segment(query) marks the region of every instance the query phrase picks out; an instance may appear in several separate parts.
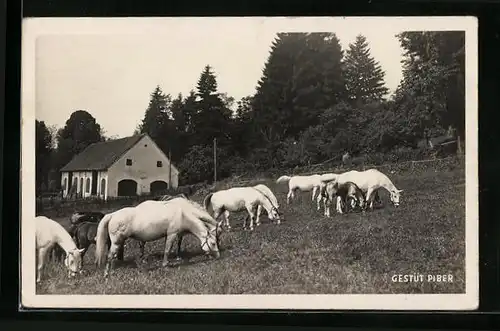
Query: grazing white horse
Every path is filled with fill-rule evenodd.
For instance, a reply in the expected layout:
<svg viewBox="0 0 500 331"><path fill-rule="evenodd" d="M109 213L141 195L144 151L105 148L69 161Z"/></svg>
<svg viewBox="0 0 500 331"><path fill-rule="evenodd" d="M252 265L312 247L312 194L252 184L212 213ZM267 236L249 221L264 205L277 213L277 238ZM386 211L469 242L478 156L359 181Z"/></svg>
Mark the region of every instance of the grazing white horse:
<svg viewBox="0 0 500 331"><path fill-rule="evenodd" d="M176 196L164 196L161 201L170 201L178 199L177 203L182 204L186 203L190 205L195 208L199 209L201 212L200 216L203 221L207 223L207 226L213 228L214 226L219 231L221 230L220 226L222 222L217 223L212 217L204 219L205 218L201 217L207 213L203 206L194 201L188 199L186 195L182 193ZM176 260L181 260L181 256L180 256L182 240L185 235L190 231L179 232L178 238L177 251L177 255ZM220 247L219 232L216 235L217 247Z"/></svg>
<svg viewBox="0 0 500 331"><path fill-rule="evenodd" d="M363 211L365 207L365 197L362 191L355 183L351 182L347 182L340 184L336 181L327 184L326 187L322 192L323 197L324 201L324 215L331 218L330 209L332 201L337 201L337 212L341 214L343 213L342 206L344 206L346 211L353 210L358 204Z"/></svg>
<svg viewBox="0 0 500 331"><path fill-rule="evenodd" d="M204 205L207 211L211 207L213 211L213 217L217 220L221 214L224 214L225 223L229 231L231 228L229 222L229 212L237 212L246 209L250 218L250 223L249 230L253 231L254 227L253 226L256 215L255 211L260 205L267 211L269 220L279 222L280 220L280 215L278 209L266 195L258 189L254 187L237 187L219 191L213 193L209 193L204 200Z"/></svg>
<svg viewBox="0 0 500 331"><path fill-rule="evenodd" d="M258 190L268 198L273 206L279 211L279 205L278 201L276 197L270 189L266 185L262 184L257 185L253 187ZM262 205L259 204L257 209L256 222L256 226L260 226L260 216L262 212ZM279 217L276 221L276 224L280 224L281 220ZM246 220L245 218L245 222L243 227L247 226L246 225Z"/></svg>
<svg viewBox="0 0 500 331"><path fill-rule="evenodd" d="M36 234L36 241L37 275L36 282L41 283L42 272L44 267L48 252L51 252L55 245L60 246L64 251L66 255L64 260L64 264L68 270L68 276L72 277L81 272L81 254L85 249L78 249L75 243L68 232L64 228L64 227L55 221L44 216L38 216L35 218Z"/></svg>
<svg viewBox="0 0 500 331"><path fill-rule="evenodd" d="M162 266L166 267L169 263L168 254L173 244L174 239L180 234L187 232L194 234L199 240L203 251L207 254L211 254L218 259L220 255L217 242L218 232L218 226L214 219L204 210L195 206L186 199L177 198L167 201L161 201L147 200L134 207L126 207L106 215L100 222L97 230L96 243L96 264L101 267L106 261L105 278L109 275L111 265L117 254L118 249L128 237L145 242L154 241L161 238L166 237L164 255ZM106 243L108 235L112 244L106 257Z"/></svg>
<svg viewBox="0 0 500 331"><path fill-rule="evenodd" d="M293 176L292 177L284 175L277 179L276 183L280 184L281 183L288 181L288 185L287 204L290 204L290 200L295 198L295 191L299 190L303 192L308 192L312 190L312 201L314 201L316 196L317 201L317 210L320 210L321 192L324 188L328 182L336 179L338 175L333 173L328 173L320 175L318 174L305 176L301 175ZM317 198L316 193L318 193Z"/></svg>
<svg viewBox="0 0 500 331"><path fill-rule="evenodd" d="M378 189L383 188L389 192L392 203L397 207L400 203L400 196L403 191L396 188L396 187L388 177L377 169L369 169L364 171L359 171L353 170L340 174L337 178L337 182L341 185L347 182L353 182L365 193L367 206L371 209L373 209L373 202Z"/></svg>

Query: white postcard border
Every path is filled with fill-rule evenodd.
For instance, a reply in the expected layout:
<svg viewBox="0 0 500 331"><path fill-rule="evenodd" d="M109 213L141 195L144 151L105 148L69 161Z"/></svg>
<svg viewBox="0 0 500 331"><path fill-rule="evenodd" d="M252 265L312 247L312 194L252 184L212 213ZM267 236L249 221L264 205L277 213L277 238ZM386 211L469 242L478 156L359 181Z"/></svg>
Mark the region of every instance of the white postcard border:
<svg viewBox="0 0 500 331"><path fill-rule="evenodd" d="M469 310L477 309L479 300L478 197L478 23L475 17L436 17L313 17L291 18L279 17L173 18L28 18L23 20L22 36L21 149L21 268L20 272L21 286L21 305L27 308L86 308L145 309L149 308L166 309L282 309L315 310ZM368 24L387 25L399 24L406 30L423 30L432 31L460 30L466 32L466 199L466 248L465 261L466 294L380 294L360 295L356 294L316 295L35 295L35 235L33 223L35 212L35 61L35 41L38 36L64 34L128 34L159 33L163 22L168 20L181 20L180 25L185 29L190 20L202 20L207 24L221 24L221 31L227 31L222 25L231 25L231 30L235 31L240 20L254 20L258 27L264 28L267 22L279 23L284 31L334 31L337 23L349 21L355 26Z"/></svg>

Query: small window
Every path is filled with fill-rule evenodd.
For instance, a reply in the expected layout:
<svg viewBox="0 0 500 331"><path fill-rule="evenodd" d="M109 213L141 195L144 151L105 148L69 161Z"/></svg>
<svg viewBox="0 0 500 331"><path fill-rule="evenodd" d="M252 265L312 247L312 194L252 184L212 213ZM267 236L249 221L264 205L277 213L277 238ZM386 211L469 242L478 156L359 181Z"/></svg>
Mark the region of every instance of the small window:
<svg viewBox="0 0 500 331"><path fill-rule="evenodd" d="M126 164L127 166L131 166L132 164L132 159L126 159Z"/></svg>
<svg viewBox="0 0 500 331"><path fill-rule="evenodd" d="M86 181L86 193L89 193L90 191L90 187L91 181L90 183L90 178L87 178Z"/></svg>
<svg viewBox="0 0 500 331"><path fill-rule="evenodd" d="M157 161L157 167L162 167L162 161Z"/></svg>
<svg viewBox="0 0 500 331"><path fill-rule="evenodd" d="M144 143L144 147L147 147L149 145L145 144Z"/></svg>

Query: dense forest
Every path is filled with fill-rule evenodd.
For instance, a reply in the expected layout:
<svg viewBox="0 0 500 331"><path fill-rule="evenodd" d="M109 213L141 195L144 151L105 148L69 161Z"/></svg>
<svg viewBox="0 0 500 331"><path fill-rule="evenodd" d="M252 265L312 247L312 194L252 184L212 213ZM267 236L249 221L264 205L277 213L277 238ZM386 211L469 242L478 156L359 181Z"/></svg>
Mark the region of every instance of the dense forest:
<svg viewBox="0 0 500 331"><path fill-rule="evenodd" d="M272 45L255 93L237 100L218 89L216 69L207 64L201 73L195 90L186 95L166 95L158 85L151 94L149 104L137 129L131 128L131 134L148 133L181 170L181 185L213 179L213 139L217 139L218 167L218 178L236 174L278 168L290 168L340 159L346 151L355 156L368 158L367 163L391 162L422 157L421 141L451 132L463 140L465 127L465 32L440 32L404 32L396 35L403 50L403 77L395 93L389 96L384 80L384 70L370 52L369 41L361 35L344 51L335 33L278 33ZM38 190L56 189L59 182L58 170L91 143L108 139L89 110L74 111L63 128L56 129L41 121L36 121L36 178Z"/></svg>

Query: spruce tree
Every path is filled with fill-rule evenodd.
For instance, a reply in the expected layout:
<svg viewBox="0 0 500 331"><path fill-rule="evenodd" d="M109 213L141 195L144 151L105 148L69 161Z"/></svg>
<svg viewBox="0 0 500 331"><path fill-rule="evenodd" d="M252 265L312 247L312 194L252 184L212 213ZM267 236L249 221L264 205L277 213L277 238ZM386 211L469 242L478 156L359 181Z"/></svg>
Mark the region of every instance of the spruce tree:
<svg viewBox="0 0 500 331"><path fill-rule="evenodd" d="M175 125L172 114L172 105L171 96L168 94L164 94L160 87L156 85L156 87L150 96L150 101L141 124L139 128L141 133L147 133L155 142L162 151L167 155L177 144L177 137Z"/></svg>
<svg viewBox="0 0 500 331"><path fill-rule="evenodd" d="M229 141L229 131L231 119L231 111L225 107L223 100L218 92L216 76L211 67L207 64L201 74L197 84L197 111L193 119L193 130L195 133L195 144L204 145L211 144L214 138L218 139L220 144L223 145Z"/></svg>
<svg viewBox="0 0 500 331"><path fill-rule="evenodd" d="M140 133L146 133L153 138L155 138L159 136L162 127L169 118L170 96L164 94L159 86L156 86L154 90L151 94L149 103L144 115L144 117L140 126Z"/></svg>
<svg viewBox="0 0 500 331"><path fill-rule="evenodd" d="M345 74L345 83L349 99L357 104L364 104L382 100L389 90L385 87L384 78L385 74L380 65L371 55L368 43L366 39L363 35L358 35L354 43L350 43L344 62Z"/></svg>
<svg viewBox="0 0 500 331"><path fill-rule="evenodd" d="M340 45L335 35L330 33L279 33L271 46L271 52L264 68L262 77L258 83L257 92L251 106L254 110L255 126L258 130L256 140L274 144L289 137L296 137L308 127L319 123L321 113L326 109L333 106L342 98L343 90L342 67L341 63L342 53Z"/></svg>

